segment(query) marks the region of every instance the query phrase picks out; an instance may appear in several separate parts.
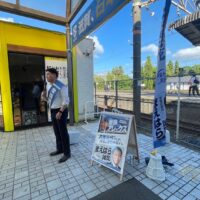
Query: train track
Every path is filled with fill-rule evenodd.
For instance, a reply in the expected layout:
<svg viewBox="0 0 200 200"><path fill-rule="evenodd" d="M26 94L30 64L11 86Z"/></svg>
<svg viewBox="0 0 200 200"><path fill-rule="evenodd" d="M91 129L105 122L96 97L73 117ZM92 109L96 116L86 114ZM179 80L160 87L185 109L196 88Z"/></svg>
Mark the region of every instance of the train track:
<svg viewBox="0 0 200 200"><path fill-rule="evenodd" d="M199 134L200 136L200 123L199 125L197 124L192 124L188 122L184 122L180 121L180 129L184 132L195 134ZM167 125L175 130L176 128L176 120L170 119L168 117L167 121ZM142 113L141 118L145 120L150 121L152 120L152 116L147 114Z"/></svg>

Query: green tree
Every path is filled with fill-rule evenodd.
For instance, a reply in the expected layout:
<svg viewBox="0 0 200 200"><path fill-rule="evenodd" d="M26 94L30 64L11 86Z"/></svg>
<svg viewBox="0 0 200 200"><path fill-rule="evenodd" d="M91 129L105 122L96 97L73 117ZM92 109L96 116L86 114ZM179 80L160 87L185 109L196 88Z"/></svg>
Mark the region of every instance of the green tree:
<svg viewBox="0 0 200 200"><path fill-rule="evenodd" d="M123 67L121 66L117 66L119 67L113 67L110 73L109 71L106 76L106 80L110 81L119 80L123 79L124 73Z"/></svg>
<svg viewBox="0 0 200 200"><path fill-rule="evenodd" d="M106 76L106 80L110 82L108 83L111 83L112 80L111 88L112 87L111 89L115 88L113 87L114 85L114 81L118 81L118 89L127 89L127 90L132 88L132 81L128 75L124 73L124 70L122 66L117 66L119 67L113 67L110 73L109 71Z"/></svg>
<svg viewBox="0 0 200 200"><path fill-rule="evenodd" d="M177 76L178 76L179 72L179 70L180 66L178 61L176 61L175 64L174 75Z"/></svg>
<svg viewBox="0 0 200 200"><path fill-rule="evenodd" d="M174 73L174 68L173 63L170 59L169 61L166 68L166 72L167 76L172 76Z"/></svg>
<svg viewBox="0 0 200 200"><path fill-rule="evenodd" d="M124 70L122 66L117 66L119 67L114 67L111 72L115 77L116 80L120 80L123 76L124 74Z"/></svg>
<svg viewBox="0 0 200 200"><path fill-rule="evenodd" d="M193 73L198 74L200 74L200 64L196 64L192 66L185 65L187 66L182 67L184 68L184 73L188 75L195 74Z"/></svg>
<svg viewBox="0 0 200 200"><path fill-rule="evenodd" d="M148 56L144 65L142 72L144 79L143 83L145 84L145 88L148 89L153 89L154 83L154 82L153 78L155 73L154 72L154 68L152 64L150 56Z"/></svg>
<svg viewBox="0 0 200 200"><path fill-rule="evenodd" d="M200 65L195 65L192 67L194 71L196 74L200 74Z"/></svg>
<svg viewBox="0 0 200 200"><path fill-rule="evenodd" d="M104 76L100 75L94 75L94 81L96 84L97 89L102 90L103 90L105 84L105 80Z"/></svg>

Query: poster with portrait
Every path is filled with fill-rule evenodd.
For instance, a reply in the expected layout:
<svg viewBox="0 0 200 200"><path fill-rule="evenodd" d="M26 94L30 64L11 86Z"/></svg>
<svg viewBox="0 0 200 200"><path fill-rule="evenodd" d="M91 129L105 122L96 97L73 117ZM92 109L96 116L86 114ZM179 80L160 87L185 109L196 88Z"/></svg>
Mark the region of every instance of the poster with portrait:
<svg viewBox="0 0 200 200"><path fill-rule="evenodd" d="M137 148L136 133L136 131L133 131L133 116L131 115L120 114L108 112L102 112L100 118L98 126L98 130L96 136L92 154L91 159L91 160L96 162L122 175L124 170L124 166L127 152L128 145L132 145L133 148ZM129 142L131 137L133 142ZM131 151L138 153L137 149L136 151ZM131 132L131 136L130 138L130 134Z"/></svg>
<svg viewBox="0 0 200 200"><path fill-rule="evenodd" d="M67 59L65 58L49 57L46 56L45 59L45 70L47 70L49 68L55 68L58 72L59 73L58 76L58 80L59 80L65 84L67 85L68 81L67 76ZM48 122L51 122L51 118L50 109L48 109ZM47 83L47 90L51 87L49 83Z"/></svg>

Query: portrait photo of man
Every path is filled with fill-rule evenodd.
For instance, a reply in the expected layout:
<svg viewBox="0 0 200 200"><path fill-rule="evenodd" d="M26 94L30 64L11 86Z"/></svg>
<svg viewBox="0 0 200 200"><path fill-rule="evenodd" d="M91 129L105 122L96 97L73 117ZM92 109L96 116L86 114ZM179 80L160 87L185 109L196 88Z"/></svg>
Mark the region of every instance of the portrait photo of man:
<svg viewBox="0 0 200 200"><path fill-rule="evenodd" d="M120 166L122 158L122 153L123 155L122 149L119 147L115 147L112 151L111 160L112 168L119 172L120 170L121 172L121 168Z"/></svg>
<svg viewBox="0 0 200 200"><path fill-rule="evenodd" d="M102 116L100 121L99 128L99 132L106 132L108 130L109 126L109 121L107 117Z"/></svg>

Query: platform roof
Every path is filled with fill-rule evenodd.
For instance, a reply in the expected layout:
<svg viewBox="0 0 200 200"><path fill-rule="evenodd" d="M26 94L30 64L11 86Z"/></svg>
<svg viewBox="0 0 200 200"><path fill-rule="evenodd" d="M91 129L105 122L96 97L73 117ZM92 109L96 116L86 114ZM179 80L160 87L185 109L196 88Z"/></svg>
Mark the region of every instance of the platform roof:
<svg viewBox="0 0 200 200"><path fill-rule="evenodd" d="M188 15L181 19L174 22L175 23L170 24L169 29L174 29L179 32L182 36L189 40L194 46L200 46L200 11L199 11L192 14Z"/></svg>
<svg viewBox="0 0 200 200"><path fill-rule="evenodd" d="M65 26L65 25L73 20L79 11L86 2L86 0L50 0L52 1L46 0L28 0L30 1L24 0L0 0L0 11L2 11L10 13L40 20L52 23Z"/></svg>

